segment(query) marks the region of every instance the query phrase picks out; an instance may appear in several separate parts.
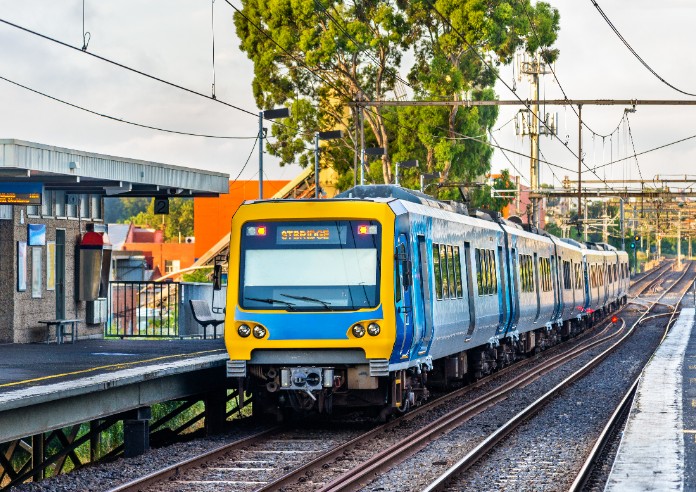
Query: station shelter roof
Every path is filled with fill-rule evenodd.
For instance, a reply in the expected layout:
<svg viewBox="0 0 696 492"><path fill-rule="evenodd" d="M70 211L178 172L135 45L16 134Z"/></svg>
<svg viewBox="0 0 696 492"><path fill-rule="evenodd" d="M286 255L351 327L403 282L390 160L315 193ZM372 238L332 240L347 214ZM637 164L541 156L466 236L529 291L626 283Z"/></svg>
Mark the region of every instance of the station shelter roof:
<svg viewBox="0 0 696 492"><path fill-rule="evenodd" d="M46 190L56 189L68 192L100 194L118 197L165 197L169 196L190 197L212 197L228 193L229 175L222 173L135 159L117 157L13 139L0 139L0 182L13 182L22 183L31 182L42 183Z"/></svg>

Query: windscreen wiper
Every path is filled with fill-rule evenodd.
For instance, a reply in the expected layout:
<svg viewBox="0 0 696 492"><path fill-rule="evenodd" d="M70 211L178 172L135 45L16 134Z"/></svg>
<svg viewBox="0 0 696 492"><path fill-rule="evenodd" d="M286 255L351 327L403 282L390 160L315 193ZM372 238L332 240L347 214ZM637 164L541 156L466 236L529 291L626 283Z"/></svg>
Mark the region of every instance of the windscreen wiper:
<svg viewBox="0 0 696 492"><path fill-rule="evenodd" d="M303 296L296 296L292 295L284 294L281 293L282 296L294 299L306 301L319 303L323 305L325 309L330 310L331 310L330 304L329 302L314 298Z"/></svg>
<svg viewBox="0 0 696 492"><path fill-rule="evenodd" d="M262 298L248 297L244 297L244 299L253 301L262 302L268 304L273 304L277 303L285 305L291 310L294 308L295 304L286 301L270 298Z"/></svg>

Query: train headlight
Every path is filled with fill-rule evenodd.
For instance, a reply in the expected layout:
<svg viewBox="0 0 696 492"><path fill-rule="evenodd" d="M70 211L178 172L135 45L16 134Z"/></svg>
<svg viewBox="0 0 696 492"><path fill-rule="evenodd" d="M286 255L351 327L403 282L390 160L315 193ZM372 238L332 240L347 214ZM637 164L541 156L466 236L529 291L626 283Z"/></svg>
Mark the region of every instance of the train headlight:
<svg viewBox="0 0 696 492"><path fill-rule="evenodd" d="M253 334L255 338L261 339L265 337L266 333L266 329L260 325L256 325L253 330Z"/></svg>
<svg viewBox="0 0 696 492"><path fill-rule="evenodd" d="M368 326L367 330L368 334L372 336L376 336L379 335L380 331L381 331L380 326L376 323L370 323Z"/></svg>
<svg viewBox="0 0 696 492"><path fill-rule="evenodd" d="M249 326L245 324L243 324L238 327L238 332L239 336L244 338L248 337L251 333L251 330Z"/></svg>
<svg viewBox="0 0 696 492"><path fill-rule="evenodd" d="M357 324L352 327L352 331L353 335L357 338L362 338L365 334L365 330L364 326L360 324Z"/></svg>

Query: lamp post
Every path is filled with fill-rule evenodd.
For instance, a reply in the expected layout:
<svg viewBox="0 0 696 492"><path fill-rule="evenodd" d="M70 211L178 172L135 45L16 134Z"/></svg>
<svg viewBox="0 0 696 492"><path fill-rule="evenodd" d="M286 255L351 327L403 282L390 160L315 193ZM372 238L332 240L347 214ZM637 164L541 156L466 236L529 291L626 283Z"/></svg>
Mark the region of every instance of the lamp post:
<svg viewBox="0 0 696 492"><path fill-rule="evenodd" d="M424 173L420 174L420 191L424 193L424 183L425 179L436 179L440 178L440 175L435 173Z"/></svg>
<svg viewBox="0 0 696 492"><path fill-rule="evenodd" d="M259 112L259 132L258 136L259 140L259 199L263 199L263 142L264 136L263 119L269 119L267 120L286 118L290 116L290 112L289 108L279 108L277 109L272 109Z"/></svg>
<svg viewBox="0 0 696 492"><path fill-rule="evenodd" d="M319 197L319 140L327 140L338 139L343 138L343 130L332 130L334 131L315 132L315 198L318 199Z"/></svg>
<svg viewBox="0 0 696 492"><path fill-rule="evenodd" d="M360 186L364 185L365 155L381 156L386 154L385 149L377 147L375 148L366 148L362 149L361 162L361 167Z"/></svg>
<svg viewBox="0 0 696 492"><path fill-rule="evenodd" d="M396 161L395 174L396 174L395 179L395 183L398 187L400 185L399 178L399 171L400 167L409 168L418 167L419 163L418 159L413 159L400 162Z"/></svg>

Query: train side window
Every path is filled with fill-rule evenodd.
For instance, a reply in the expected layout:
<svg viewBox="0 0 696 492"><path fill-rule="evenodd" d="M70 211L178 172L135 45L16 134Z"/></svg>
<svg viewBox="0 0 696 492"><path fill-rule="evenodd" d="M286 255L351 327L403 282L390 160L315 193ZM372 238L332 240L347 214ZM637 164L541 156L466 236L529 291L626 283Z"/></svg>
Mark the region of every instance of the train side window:
<svg viewBox="0 0 696 492"><path fill-rule="evenodd" d="M498 293L497 275L495 252L493 249L489 251L491 263L491 293L494 294Z"/></svg>
<svg viewBox="0 0 696 492"><path fill-rule="evenodd" d="M460 251L458 246L454 246L453 250L454 256L454 262L456 278L455 286L456 288L456 295L459 299L463 297L463 292L461 272L461 266Z"/></svg>
<svg viewBox="0 0 696 492"><path fill-rule="evenodd" d="M570 290L572 286L571 285L571 273L570 262L568 261L563 261L563 284L564 290Z"/></svg>
<svg viewBox="0 0 696 492"><path fill-rule="evenodd" d="M441 301L442 297L442 283L441 270L439 248L438 244L433 243L432 247L433 261L433 268L435 280L435 288L436 298Z"/></svg>
<svg viewBox="0 0 696 492"><path fill-rule="evenodd" d="M443 288L442 297L443 299L447 299L450 297L449 292L448 269L446 253L446 246L442 244L440 246L440 265L442 273L442 290Z"/></svg>
<svg viewBox="0 0 696 492"><path fill-rule="evenodd" d="M446 252L448 268L448 274L449 296L452 300L457 297L455 284L456 280L455 281L456 275L454 265L454 261L452 247L451 245L446 245Z"/></svg>
<svg viewBox="0 0 696 492"><path fill-rule="evenodd" d="M483 295L483 283L481 257L481 250L477 248L475 250L475 263L477 282L478 294L479 296Z"/></svg>

